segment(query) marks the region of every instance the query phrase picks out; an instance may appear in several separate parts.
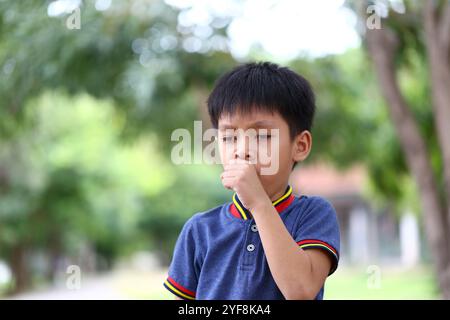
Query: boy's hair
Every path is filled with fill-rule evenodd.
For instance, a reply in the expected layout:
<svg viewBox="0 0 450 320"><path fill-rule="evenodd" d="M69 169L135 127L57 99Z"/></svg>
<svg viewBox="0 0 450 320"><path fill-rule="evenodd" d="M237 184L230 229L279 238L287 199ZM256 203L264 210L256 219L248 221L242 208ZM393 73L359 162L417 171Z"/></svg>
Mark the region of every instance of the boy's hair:
<svg viewBox="0 0 450 320"><path fill-rule="evenodd" d="M221 77L216 81L215 86L207 100L208 110L214 128L218 128L218 120L224 114L232 115L237 112L244 114L249 114L253 111L259 111L278 112L287 123L289 127L291 139L304 130L311 131L315 110L315 99L313 91L308 81L300 75L285 67L281 67L276 64L268 62L248 63L235 68Z"/></svg>

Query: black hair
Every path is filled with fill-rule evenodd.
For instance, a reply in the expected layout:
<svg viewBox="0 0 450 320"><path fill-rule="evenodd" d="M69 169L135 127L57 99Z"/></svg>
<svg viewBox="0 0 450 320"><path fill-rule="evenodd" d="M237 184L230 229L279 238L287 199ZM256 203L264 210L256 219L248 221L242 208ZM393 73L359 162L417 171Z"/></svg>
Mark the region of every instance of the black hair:
<svg viewBox="0 0 450 320"><path fill-rule="evenodd" d="M278 112L287 123L289 127L291 139L304 130L311 131L315 110L315 96L310 84L305 78L286 67L281 67L276 64L268 62L260 62L258 63L249 63L238 66L218 79L207 101L209 115L214 128L218 128L218 120L224 114L233 114L237 112L244 114L248 114L254 111Z"/></svg>

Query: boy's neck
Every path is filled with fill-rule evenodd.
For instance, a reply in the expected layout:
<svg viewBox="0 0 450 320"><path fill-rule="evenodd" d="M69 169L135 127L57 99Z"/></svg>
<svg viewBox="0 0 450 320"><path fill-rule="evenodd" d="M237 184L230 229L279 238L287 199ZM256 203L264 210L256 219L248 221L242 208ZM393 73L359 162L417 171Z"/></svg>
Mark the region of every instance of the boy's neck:
<svg viewBox="0 0 450 320"><path fill-rule="evenodd" d="M271 195L269 195L270 200L273 202L277 200L282 196L283 196L286 191L288 185L286 182L281 188Z"/></svg>

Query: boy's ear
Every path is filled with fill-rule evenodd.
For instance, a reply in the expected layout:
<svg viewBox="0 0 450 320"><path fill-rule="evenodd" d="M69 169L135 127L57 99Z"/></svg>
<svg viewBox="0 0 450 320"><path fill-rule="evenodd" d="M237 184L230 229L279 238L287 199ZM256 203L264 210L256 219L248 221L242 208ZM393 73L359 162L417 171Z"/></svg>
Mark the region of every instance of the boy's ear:
<svg viewBox="0 0 450 320"><path fill-rule="evenodd" d="M304 130L304 131L297 135L294 139L292 158L294 162L297 162L305 160L309 154L311 150L312 144L312 137L311 133L307 130Z"/></svg>

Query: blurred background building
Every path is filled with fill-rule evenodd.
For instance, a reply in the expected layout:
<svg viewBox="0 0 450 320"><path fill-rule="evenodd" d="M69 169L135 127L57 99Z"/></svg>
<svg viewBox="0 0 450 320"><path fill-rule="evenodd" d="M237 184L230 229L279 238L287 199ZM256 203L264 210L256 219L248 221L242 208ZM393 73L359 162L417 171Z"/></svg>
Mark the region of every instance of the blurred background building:
<svg viewBox="0 0 450 320"><path fill-rule="evenodd" d="M341 265L365 265L374 264L402 266L406 268L417 266L425 258L421 249L424 239L422 238L419 223L416 216L410 212L405 212L397 217L388 207L383 210L375 208L367 195L367 184L368 178L367 173L363 166L354 166L344 170L338 170L329 165L323 164L315 164L296 170L290 178L295 194L318 195L323 196L331 202L336 210L341 232Z"/></svg>

